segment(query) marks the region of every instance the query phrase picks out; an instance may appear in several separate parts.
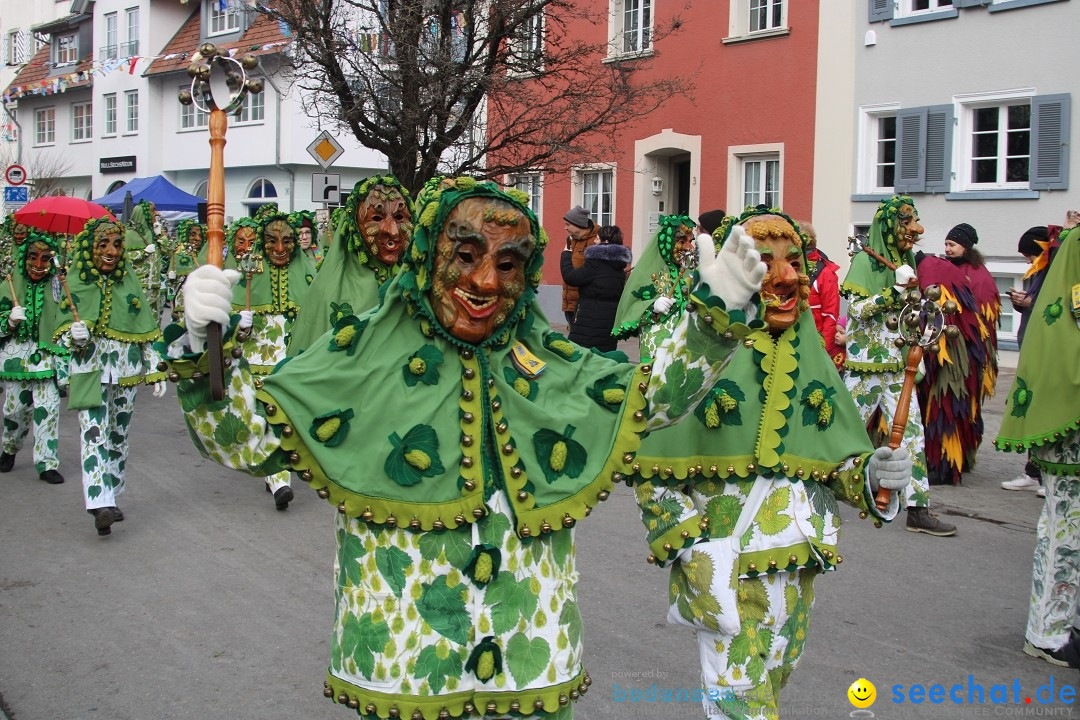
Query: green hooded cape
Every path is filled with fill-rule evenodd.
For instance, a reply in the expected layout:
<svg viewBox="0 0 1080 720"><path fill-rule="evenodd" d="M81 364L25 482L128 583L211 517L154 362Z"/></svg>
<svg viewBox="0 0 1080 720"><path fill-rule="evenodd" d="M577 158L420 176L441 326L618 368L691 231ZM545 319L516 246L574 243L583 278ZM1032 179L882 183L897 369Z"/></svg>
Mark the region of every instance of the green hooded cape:
<svg viewBox="0 0 1080 720"><path fill-rule="evenodd" d="M895 232L897 228L898 214L902 205L910 205L914 210L915 204L910 196L894 195L891 199L882 201L875 214L870 230L868 247L891 261L898 267L906 264L914 270L916 266L915 256L911 250L901 253L896 246ZM865 252L860 252L853 257L847 274L841 287L841 292L847 297L862 297L866 298L881 294L896 284L895 272Z"/></svg>
<svg viewBox="0 0 1080 720"><path fill-rule="evenodd" d="M25 243L16 249L16 268L12 275L17 301L13 302L9 285L6 281L0 284L0 316L6 325L8 314L15 303L22 306L26 313L26 320L18 325L12 335L18 341L34 340L39 351L63 357L69 355L67 350L52 342L53 321L59 316L58 299L63 295L55 276L55 270L37 283L32 283L26 273L26 253L31 244L38 242L47 244L56 253L61 247L57 236L31 230ZM6 380L37 379L39 374L6 367L0 370L0 378ZM40 375L44 377L53 377L54 371L48 371Z"/></svg>
<svg viewBox="0 0 1080 720"><path fill-rule="evenodd" d="M421 217L403 271L389 283L383 303L363 314L345 316L317 344L282 364L263 383L259 394L271 423L281 428L282 450L293 455L292 466L311 474L309 482L344 513L377 523L406 524L417 529L456 527L483 515L483 498L504 488L523 537L571 526L606 497L625 469L645 424L643 385L646 370L580 349L552 331L535 301L546 238L523 193L466 178L430 182L416 202ZM491 336L475 346L453 337L438 323L428 302L436 238L449 211L467 198L488 198L509 203L532 222L535 246L525 268L529 284L509 318ZM516 346L524 348L547 366L534 378L518 371L511 358Z"/></svg>
<svg viewBox="0 0 1080 720"><path fill-rule="evenodd" d="M694 230L695 223L687 216L661 215L658 232L650 241L630 273L616 313L615 325L612 334L619 338L634 336L651 325L662 323L665 319L681 314L687 305L689 293L686 275L680 276L680 268L674 257L674 233L681 225ZM659 317L652 312L652 305L657 298L665 294L673 298L674 303L667 314ZM681 281L673 280L682 277Z"/></svg>
<svg viewBox="0 0 1080 720"><path fill-rule="evenodd" d="M381 185L395 188L400 192L407 203L412 202L409 193L396 179L388 175L376 175L356 184L345 205L345 210L335 231L335 237L319 268L317 277L309 289L303 306L293 327L287 354L296 355L313 346L317 339L331 329L334 321L344 315L360 314L375 306L379 300L379 288L399 271L400 265L386 266L369 253L356 222L357 210L374 186Z"/></svg>
<svg viewBox="0 0 1080 720"><path fill-rule="evenodd" d="M1080 226L1063 232L1056 256L1048 271L1030 316L1014 381L1006 400L1004 417L995 444L998 449L1022 453L1030 448L1052 442L1070 433L1080 432L1080 346L1080 332L1074 312L1080 291ZM1080 465L1067 468L1046 468L1056 474L1079 473Z"/></svg>
<svg viewBox="0 0 1080 720"><path fill-rule="evenodd" d="M256 314L283 315L291 319L295 318L300 307L305 303L308 291L316 272L313 263L295 245L289 264L283 267L276 267L264 258L261 263L262 272L253 274L251 281L251 311ZM277 220L289 221L288 215L266 213L260 219L256 245L262 252L263 232L269 222ZM234 309L241 310L245 308L247 279L243 276L234 289L233 301Z"/></svg>
<svg viewBox="0 0 1080 720"><path fill-rule="evenodd" d="M109 275L103 276L93 264L92 251L94 231L103 224L115 224L125 233L124 226L107 219L90 220L77 236L73 245L71 274L66 279L80 319L89 327L92 335L134 343L153 341L160 335L159 323L149 305L140 282L123 256ZM54 320L52 338L55 343L61 334L69 328L73 321L65 296L58 305L59 314Z"/></svg>

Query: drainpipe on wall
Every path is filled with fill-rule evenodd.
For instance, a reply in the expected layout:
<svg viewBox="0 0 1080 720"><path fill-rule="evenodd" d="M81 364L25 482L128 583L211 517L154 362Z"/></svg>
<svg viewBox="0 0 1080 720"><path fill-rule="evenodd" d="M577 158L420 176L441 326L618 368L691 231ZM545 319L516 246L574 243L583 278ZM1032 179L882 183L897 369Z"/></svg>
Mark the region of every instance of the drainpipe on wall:
<svg viewBox="0 0 1080 720"><path fill-rule="evenodd" d="M272 76L266 69L259 56L258 66L275 93L275 130L274 163L275 167L287 173L289 177L289 212L294 212L295 192L295 171L282 165L280 161L281 116L280 112L281 104L281 93Z"/></svg>
<svg viewBox="0 0 1080 720"><path fill-rule="evenodd" d="M15 163L21 165L21 147L22 131L21 126L6 104L3 104L4 112L7 116L17 128L17 135L16 144L17 146Z"/></svg>

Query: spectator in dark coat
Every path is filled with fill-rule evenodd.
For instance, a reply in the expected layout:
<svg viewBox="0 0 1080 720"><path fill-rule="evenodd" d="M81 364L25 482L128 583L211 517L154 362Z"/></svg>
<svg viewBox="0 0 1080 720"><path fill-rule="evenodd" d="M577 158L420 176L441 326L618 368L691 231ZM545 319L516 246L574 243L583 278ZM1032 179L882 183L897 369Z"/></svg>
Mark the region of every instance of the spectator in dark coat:
<svg viewBox="0 0 1080 720"><path fill-rule="evenodd" d="M617 341L611 334L619 302L626 280L625 270L632 260L632 252L621 244L623 240L621 230L616 226L603 226L599 232L600 244L585 247L584 264L578 268L573 267L573 254L569 238L561 257L561 271L564 284L580 289L579 300L569 336L570 340L583 346L605 351L616 350Z"/></svg>

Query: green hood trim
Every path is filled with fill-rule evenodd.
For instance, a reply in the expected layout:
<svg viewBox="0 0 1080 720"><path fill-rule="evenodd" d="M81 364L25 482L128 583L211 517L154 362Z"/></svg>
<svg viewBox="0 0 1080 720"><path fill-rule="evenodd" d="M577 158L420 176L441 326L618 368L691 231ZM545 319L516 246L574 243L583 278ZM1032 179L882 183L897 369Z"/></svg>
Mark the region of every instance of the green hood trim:
<svg viewBox="0 0 1080 720"><path fill-rule="evenodd" d="M97 228L103 225L113 225L118 227L122 236L126 238L127 230L121 223L105 218L90 220L76 237L72 249L70 266L75 272L79 280L85 283L93 282L102 277L93 261L93 239ZM121 255L119 261L109 276L113 281L122 280L126 277L128 264L125 256Z"/></svg>
<svg viewBox="0 0 1080 720"><path fill-rule="evenodd" d="M235 259L235 237L236 233L240 228L245 227L249 228L255 231L257 239L260 231L260 225L254 218L248 217L241 217L230 224L226 232L226 243L228 250L228 257ZM253 243L253 249L256 249Z"/></svg>
<svg viewBox="0 0 1080 720"><path fill-rule="evenodd" d="M357 183L346 201L343 217L340 217L335 234L333 246L341 245L343 249L347 249L360 264L366 267L374 274L379 285L390 279L399 269L399 265L387 266L369 253L356 219L358 209L374 187L381 185L398 190L407 204L412 204L412 199L408 190L392 175L375 175ZM414 210L413 218L415 222L418 213ZM356 308L362 311L368 308Z"/></svg>
<svg viewBox="0 0 1080 720"><path fill-rule="evenodd" d="M667 318L683 312L688 301L691 278L680 274L680 268L674 257L674 234L680 227L695 228L694 222L687 216L661 215L659 221L659 229L650 241L630 273L616 313L615 325L612 334L619 338L630 337L654 325L662 324ZM674 301L671 310L662 316L652 313L653 302L659 297L669 293Z"/></svg>
<svg viewBox="0 0 1080 720"><path fill-rule="evenodd" d="M87 325L93 336L104 337L131 343L149 342L159 338L161 333L159 323L145 296L140 282L134 273L126 273L118 277L119 268L104 278L98 273L94 281L87 281L79 277L69 279L69 288L81 321ZM65 297L57 304L60 314L52 320L54 328L51 335L52 342L56 343L73 322Z"/></svg>
<svg viewBox="0 0 1080 720"><path fill-rule="evenodd" d="M893 197L880 203L872 221L868 243L868 247L891 261L898 267L906 264L915 270L916 264L914 255L911 249L901 254L896 245L899 209L904 205L909 205L915 210L915 201L908 195L894 195ZM895 285L895 272L865 252L860 252L853 257L847 274L841 287L841 292L847 297L870 297L881 294Z"/></svg>
<svg viewBox="0 0 1080 720"><path fill-rule="evenodd" d="M256 314L271 315L283 315L291 319L296 318L299 308L305 304L307 291L315 276L316 272L309 258L301 253L295 253L287 266L283 268L272 265L269 261L263 261L263 272L251 275L251 311ZM242 277L234 288L233 301L233 311L239 311L245 308L247 277Z"/></svg>
<svg viewBox="0 0 1080 720"><path fill-rule="evenodd" d="M1075 286L1080 280L1080 226L1063 232L1057 253L1047 273L1035 304L1031 310L1014 382L1006 399L1004 416L995 445L1000 450L1015 450L1021 453L1033 447L1045 445L1080 431L1080 362L1080 328L1072 315L1066 312L1061 315L1047 309L1061 303L1070 308Z"/></svg>
<svg viewBox="0 0 1080 720"><path fill-rule="evenodd" d="M140 200L133 209L129 222L130 226L127 230L125 241L125 248L127 252L141 250L154 242L154 233L152 225L153 219L153 206L148 200Z"/></svg>
<svg viewBox="0 0 1080 720"><path fill-rule="evenodd" d="M442 720L444 711L452 718L470 717L477 711L488 714L484 709L493 702L497 714L506 716L515 712L512 705L523 713L532 714L536 712L554 713L568 704L572 698L579 698L592 682L583 669L574 679L556 685L505 692L471 691L433 695L427 698L413 694L397 694L383 693L355 685L339 678L328 672L324 687L324 696L341 705L355 706L361 716L410 718L421 717L425 720Z"/></svg>
<svg viewBox="0 0 1080 720"><path fill-rule="evenodd" d="M19 277L29 280L26 268L26 255L32 243L44 243L57 254L63 250L58 236L42 232L31 230L28 234L23 244L15 247L15 255L16 271L13 275L13 280ZM55 266L50 269L48 276L54 276L56 272Z"/></svg>
<svg viewBox="0 0 1080 720"><path fill-rule="evenodd" d="M371 523L413 527L426 530L457 527L484 515L484 498L503 488L511 506L519 535L527 537L572 526L610 493L614 483L627 475L646 423L644 390L648 368L618 362L594 353L583 353L571 360L545 345L551 329L538 311L521 341L547 368L535 381L542 389L529 400L516 391L507 370L513 367L511 349L489 346L478 350L449 343L420 318L411 316L397 279L389 284L385 303L359 318L344 318L337 324L356 328L345 352L334 342L318 343L265 377L259 397L265 403L268 422L281 429L281 442L293 468L340 511ZM563 473L548 483L543 466L551 459L534 449L533 436L542 429L562 432L568 423L577 428L575 437L588 452L575 478ZM413 465L428 471L441 464L443 471L406 486L386 471L388 456L424 447L428 462ZM352 411L347 432L356 442L339 442L333 447L313 439L309 431L321 417ZM444 358L434 382L407 382L403 369L424 346L438 350ZM613 375L626 389L626 401L616 412L593 401L587 393L595 383ZM403 439L419 425L431 427L436 443L427 431L422 445L406 447Z"/></svg>

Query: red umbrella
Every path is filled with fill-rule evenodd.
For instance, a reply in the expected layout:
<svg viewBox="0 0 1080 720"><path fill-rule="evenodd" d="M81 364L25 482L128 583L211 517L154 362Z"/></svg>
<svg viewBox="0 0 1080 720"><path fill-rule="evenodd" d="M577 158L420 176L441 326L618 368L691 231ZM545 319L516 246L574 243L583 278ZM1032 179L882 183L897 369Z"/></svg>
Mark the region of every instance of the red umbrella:
<svg viewBox="0 0 1080 720"><path fill-rule="evenodd" d="M16 222L48 232L67 234L76 234L82 230L87 222L92 219L105 218L115 221L116 219L109 210L102 206L86 200L69 196L48 196L35 199L13 214Z"/></svg>

